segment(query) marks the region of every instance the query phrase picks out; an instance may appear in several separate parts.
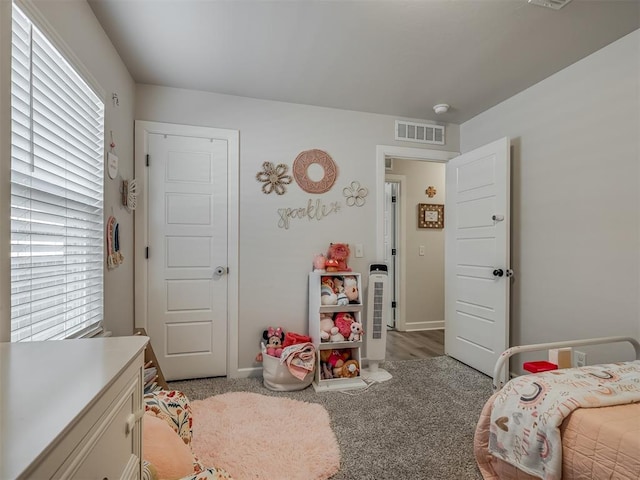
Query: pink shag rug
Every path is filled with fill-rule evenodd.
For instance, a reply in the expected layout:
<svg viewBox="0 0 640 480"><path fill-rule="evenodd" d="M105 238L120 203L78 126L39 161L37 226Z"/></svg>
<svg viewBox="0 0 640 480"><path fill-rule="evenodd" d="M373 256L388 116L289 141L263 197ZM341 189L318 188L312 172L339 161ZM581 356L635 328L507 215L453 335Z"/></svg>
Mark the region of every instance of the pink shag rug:
<svg viewBox="0 0 640 480"><path fill-rule="evenodd" d="M191 402L193 414L193 432L192 449L204 465L224 468L237 480L325 480L337 473L340 467L340 450L326 409L318 404L245 392L231 392Z"/></svg>

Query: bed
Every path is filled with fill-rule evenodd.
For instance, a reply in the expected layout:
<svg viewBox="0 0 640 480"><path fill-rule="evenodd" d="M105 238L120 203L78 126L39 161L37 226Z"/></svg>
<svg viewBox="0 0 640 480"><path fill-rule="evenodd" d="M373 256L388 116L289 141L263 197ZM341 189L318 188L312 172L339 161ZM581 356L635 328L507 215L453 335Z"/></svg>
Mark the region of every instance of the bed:
<svg viewBox="0 0 640 480"><path fill-rule="evenodd" d="M484 406L477 425L474 438L474 455L484 480L527 480L541 478L548 480L572 480L603 479L640 480L640 343L631 337L607 337L603 338L512 347L502 354L494 370L494 393ZM605 343L628 342L635 348L636 360L632 361L559 370L517 377L506 383L501 380L509 357L517 353Z"/></svg>

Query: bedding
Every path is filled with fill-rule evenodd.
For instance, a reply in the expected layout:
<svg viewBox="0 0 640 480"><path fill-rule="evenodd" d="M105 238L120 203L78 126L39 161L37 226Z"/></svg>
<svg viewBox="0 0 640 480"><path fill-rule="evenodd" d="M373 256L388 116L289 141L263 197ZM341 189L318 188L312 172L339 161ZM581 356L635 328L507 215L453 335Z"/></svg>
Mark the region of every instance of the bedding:
<svg viewBox="0 0 640 480"><path fill-rule="evenodd" d="M556 479L640 479L640 402L640 361L557 371L519 377L506 384L504 389L495 393L485 404L476 429L474 447L477 462L484 479L527 480L535 478ZM576 392L574 387L581 384L589 390L590 394ZM548 440L555 436L562 441L556 446Z"/></svg>

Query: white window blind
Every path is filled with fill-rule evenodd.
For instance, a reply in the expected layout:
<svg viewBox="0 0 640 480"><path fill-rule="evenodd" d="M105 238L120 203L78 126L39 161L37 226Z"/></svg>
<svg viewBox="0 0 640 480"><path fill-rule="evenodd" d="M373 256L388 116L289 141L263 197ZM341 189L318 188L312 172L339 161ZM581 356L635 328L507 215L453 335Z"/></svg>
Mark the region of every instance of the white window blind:
<svg viewBox="0 0 640 480"><path fill-rule="evenodd" d="M11 341L47 340L74 337L101 327L103 316L103 203L104 103L21 10L13 4L12 51L11 263Z"/></svg>

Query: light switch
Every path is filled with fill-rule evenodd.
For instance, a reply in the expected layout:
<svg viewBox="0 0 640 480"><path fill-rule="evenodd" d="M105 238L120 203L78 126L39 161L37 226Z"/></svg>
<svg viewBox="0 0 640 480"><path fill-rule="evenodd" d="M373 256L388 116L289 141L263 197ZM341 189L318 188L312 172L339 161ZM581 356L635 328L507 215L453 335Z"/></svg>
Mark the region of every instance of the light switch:
<svg viewBox="0 0 640 480"><path fill-rule="evenodd" d="M364 256L363 249L363 245L361 244L355 244L355 257L357 258L361 258Z"/></svg>
<svg viewBox="0 0 640 480"><path fill-rule="evenodd" d="M419 248L419 256L424 256L425 254L425 247L424 245L420 245Z"/></svg>

